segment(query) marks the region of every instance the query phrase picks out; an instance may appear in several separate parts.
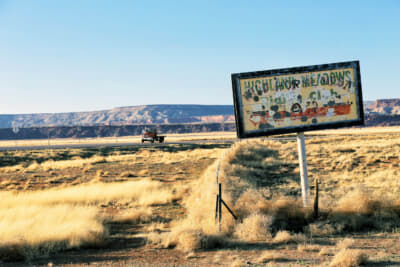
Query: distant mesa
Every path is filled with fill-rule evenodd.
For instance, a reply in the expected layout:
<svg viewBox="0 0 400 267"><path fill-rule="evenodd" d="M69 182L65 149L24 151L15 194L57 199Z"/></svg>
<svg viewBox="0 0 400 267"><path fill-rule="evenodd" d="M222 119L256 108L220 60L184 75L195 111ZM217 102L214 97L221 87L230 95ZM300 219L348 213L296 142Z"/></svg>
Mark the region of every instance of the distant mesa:
<svg viewBox="0 0 400 267"><path fill-rule="evenodd" d="M26 114L0 115L0 128L11 128L14 124L20 127L65 126L71 126L118 125L149 124L189 123L234 122L234 113L232 105L143 105L141 106L120 107L107 110L84 112L56 113Z"/></svg>
<svg viewBox="0 0 400 267"><path fill-rule="evenodd" d="M374 104L366 107L366 112L372 114L396 115L400 115L400 99L379 99L381 100L376 100Z"/></svg>
<svg viewBox="0 0 400 267"><path fill-rule="evenodd" d="M0 128L11 128L16 125L21 128L49 126L53 127L62 126L97 126L149 124L169 124L192 123L214 123L235 122L234 109L232 105L142 105L138 106L119 107L108 110L81 112L57 113L27 114L20 114L0 115ZM385 99L373 101L364 101L364 108L365 114L382 115L400 115L400 99Z"/></svg>
<svg viewBox="0 0 400 267"><path fill-rule="evenodd" d="M134 135L141 134L146 126L157 127L158 131L166 134L171 133L179 133L225 131L236 131L233 105L141 105L143 106L120 107L109 110L83 112L32 114L20 114L0 115L0 139L25 139L58 138L85 138L103 136L113 136L117 130L119 136ZM400 99L384 99L364 102L365 126L400 126Z"/></svg>

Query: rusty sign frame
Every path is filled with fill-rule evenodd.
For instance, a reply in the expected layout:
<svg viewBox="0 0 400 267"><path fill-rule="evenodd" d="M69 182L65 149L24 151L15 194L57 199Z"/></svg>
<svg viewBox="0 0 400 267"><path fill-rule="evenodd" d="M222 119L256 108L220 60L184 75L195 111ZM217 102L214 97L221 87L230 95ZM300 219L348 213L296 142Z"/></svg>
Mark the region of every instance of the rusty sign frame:
<svg viewBox="0 0 400 267"><path fill-rule="evenodd" d="M359 126L364 124L364 118L361 83L360 66L359 61L347 61L349 62L344 62L307 66L288 68L259 71L254 72L236 73L231 75L232 80L232 84L234 105L237 134L238 138L244 138L264 136L288 133L297 133L307 131L326 129L333 129L341 127ZM354 84L357 113L357 119L330 122L306 124L286 127L261 129L246 131L244 125L242 100L240 79L258 78L262 78L271 76L275 76L308 73L323 71L328 71L346 68L352 68L354 72Z"/></svg>

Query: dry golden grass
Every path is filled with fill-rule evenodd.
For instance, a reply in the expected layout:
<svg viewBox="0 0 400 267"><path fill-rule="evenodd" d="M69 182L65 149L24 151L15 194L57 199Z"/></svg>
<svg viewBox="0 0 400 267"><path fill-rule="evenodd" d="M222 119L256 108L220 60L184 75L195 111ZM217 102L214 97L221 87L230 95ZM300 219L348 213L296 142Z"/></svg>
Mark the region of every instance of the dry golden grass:
<svg viewBox="0 0 400 267"><path fill-rule="evenodd" d="M319 222L315 223L310 223L308 226L308 230L311 235L312 236L316 237L321 236L329 236L334 234L341 231L337 229L339 228L337 227L335 227L330 224L326 222L318 223Z"/></svg>
<svg viewBox="0 0 400 267"><path fill-rule="evenodd" d="M230 243L223 234L219 234L209 235L205 234L202 230L193 228L194 229L186 228L175 228L171 233L154 235L154 234L148 237L154 244L159 245L164 248L176 248L185 252L192 251L200 249L210 249L222 246Z"/></svg>
<svg viewBox="0 0 400 267"><path fill-rule="evenodd" d="M400 225L400 210L397 198L385 197L375 193L369 192L362 188L355 188L354 191L350 191L337 201L331 212L331 221L337 225L339 224L343 230L356 231L360 230L373 229L388 230L399 225Z"/></svg>
<svg viewBox="0 0 400 267"><path fill-rule="evenodd" d="M346 238L342 240L336 245L337 248L344 249L350 248L354 243L355 242L354 239L350 238Z"/></svg>
<svg viewBox="0 0 400 267"><path fill-rule="evenodd" d="M152 209L149 207L141 207L137 208L133 209L135 210L130 210L126 211L121 214L118 215L113 218L112 219L113 222L128 223L126 222L137 223L146 223L151 221L152 217ZM149 231L153 231L156 229L153 229Z"/></svg>
<svg viewBox="0 0 400 267"><path fill-rule="evenodd" d="M202 239L204 238L202 232L198 230L192 230L190 231L182 231L179 235L178 237L177 248L186 251L191 251L196 250L202 248Z"/></svg>
<svg viewBox="0 0 400 267"><path fill-rule="evenodd" d="M132 205L140 205L144 206L167 203L173 200L174 196L171 188L167 188L163 183L149 180L134 181L119 183L101 183L85 184L73 187L59 188L54 188L42 191L25 192L21 193L6 192L0 193L1 202L0 203L0 208L7 208L16 206L33 205L49 205L62 204L85 205L92 205L105 204L113 201L128 202Z"/></svg>
<svg viewBox="0 0 400 267"><path fill-rule="evenodd" d="M0 224L6 233L26 233L33 241L28 238L14 238L10 235L5 235L1 242L0 260L31 259L48 256L55 251L82 246L93 246L107 238L107 228L104 224L112 223L147 224L156 221L146 229L159 233L166 230L167 225L160 222L170 212L175 213L180 209L179 204L176 208L173 203L188 192L184 182L176 182L174 177L179 178L193 171L185 166L199 166L198 162L209 162L218 157L224 149L219 148L203 149L193 149L192 146L171 145L166 151L150 151L146 149L125 148L123 153L115 149L106 148L97 150L87 149L43 151L29 151L1 152L5 160L18 159L9 162L16 165L1 167L1 172L9 177L0 181L9 191L0 191L0 209L16 215L20 210L35 211L39 209L43 212L36 216L27 213L28 217L18 216L0 217ZM35 225L33 234L26 228L33 223L41 224L50 229L58 229L58 235L51 230L46 237ZM201 246L209 247L213 245L213 236L200 235ZM170 177L156 170L165 170L164 166L176 170L177 175ZM65 226L49 214L65 219L65 225L71 225L70 231L64 230ZM153 206L166 206L173 208L167 212L158 209L153 215ZM103 230L98 233L85 226L90 223L97 232L96 223L100 224ZM182 247L181 243L185 243L185 247L196 247L190 244L181 237L176 244ZM94 222L85 216L78 216L79 212L83 214L90 214L95 210ZM135 178L126 182L111 182L119 179L124 168L123 179ZM52 187L42 190L36 184L46 183ZM170 178L174 183L167 184L162 181ZM155 174L160 177L159 181L154 180ZM186 231L184 236L190 237L190 232ZM107 214L108 210L114 211L111 216ZM45 219L46 225L37 217ZM20 176L29 177L21 181ZM63 182L70 182L72 186L68 186ZM106 215L104 223L102 214ZM67 217L68 213L75 218ZM35 190L31 191L32 186Z"/></svg>
<svg viewBox="0 0 400 267"><path fill-rule="evenodd" d="M45 206L31 205L26 204L0 209L0 259L7 260L24 259L28 260L34 258L46 256L53 252L72 248L78 248L82 246L95 246L102 245L106 239L108 234L107 230L103 224L102 218L98 213L98 209L95 207L64 205Z"/></svg>
<svg viewBox="0 0 400 267"><path fill-rule="evenodd" d="M169 226L168 223L149 223L145 228L146 232L151 232L149 233L156 232L162 232L168 229Z"/></svg>
<svg viewBox="0 0 400 267"><path fill-rule="evenodd" d="M122 177L136 177L136 176L133 172L127 171L123 172L119 175Z"/></svg>
<svg viewBox="0 0 400 267"><path fill-rule="evenodd" d="M307 238L306 237L304 234L298 234L300 233L294 234L293 234L287 231L279 231L275 236L273 239L273 243L291 243L289 242L300 243L305 242Z"/></svg>
<svg viewBox="0 0 400 267"><path fill-rule="evenodd" d="M333 259L329 265L331 267L355 267L367 263L368 259L367 255L366 255L362 252L359 250L346 249L342 249L335 255Z"/></svg>
<svg viewBox="0 0 400 267"><path fill-rule="evenodd" d="M319 252L318 255L321 256L333 256L335 254L335 250L332 248L327 247L323 247Z"/></svg>
<svg viewBox="0 0 400 267"><path fill-rule="evenodd" d="M388 127L376 127L354 128L350 128L334 129L328 130L316 131L310 132L314 135L361 135L382 134L392 134L390 133L398 134L400 131L400 127L398 126L390 126Z"/></svg>
<svg viewBox="0 0 400 267"><path fill-rule="evenodd" d="M53 160L43 160L44 155L30 155L25 152L17 152L16 157L29 158L29 164L19 162L0 168L5 178L0 185L10 192L0 193L0 198L4 200L0 205L1 209L21 208L30 203L35 206L47 207L66 206L74 207L99 206L116 207L112 216L114 222L146 223L141 229L150 246L168 248L174 247L187 252L203 249L255 243L259 246L265 245L294 247L290 243L299 243L297 253L314 253L325 259L340 248L348 249L342 255L355 254L348 242L338 243L335 249L321 248L318 255L316 245L308 245L315 238L334 237L338 233L351 235L355 231L391 231L400 228L399 173L400 133L392 130L388 132L370 131L364 135L360 130L360 136L340 134L333 136L320 136L307 141L310 185L317 177L320 181L320 215L317 221L313 218L311 209L301 206L296 142L289 140L281 141L257 139L238 142L229 149L219 146L209 149L192 148L179 150L179 146L169 146L162 149L137 149L133 151L100 150L89 155L87 151L50 154ZM16 194L21 186L13 183L13 177L26 175L23 186L27 190L40 181L50 168L54 174L46 182L78 184L72 187L67 186ZM239 218L236 222L223 206L221 233L215 221L215 205L217 190L216 172L220 160L219 180L222 184L223 198ZM173 221L166 224L153 219L155 207L159 216L168 214L171 207L181 199L173 210L182 212L181 216L168 215ZM216 161L204 170L195 164L200 161L209 164ZM115 179L122 179L130 182L114 183ZM80 176L78 171L86 173ZM349 258L361 258L356 255Z"/></svg>
<svg viewBox="0 0 400 267"><path fill-rule="evenodd" d="M384 200L381 196L379 199L372 195L373 192L369 192L360 188L356 188L355 190L350 192L345 195L336 203L335 210L337 213L350 214L358 213L361 214L372 215L377 212L380 212L384 207Z"/></svg>
<svg viewBox="0 0 400 267"><path fill-rule="evenodd" d="M238 259L234 260L231 264L230 267L243 267L247 266L247 264L244 260Z"/></svg>
<svg viewBox="0 0 400 267"><path fill-rule="evenodd" d="M169 247L164 245L166 239L165 237L165 234L160 234L159 232L155 231L149 231L145 237L146 237L146 241L148 245L151 245L158 248L166 248Z"/></svg>
<svg viewBox="0 0 400 267"><path fill-rule="evenodd" d="M0 259L30 259L48 255L53 252L70 248L78 248L82 246L98 246L107 238L107 230L103 223L103 219L98 210L97 205L116 201L140 207L121 214L114 218L113 222L126 222L141 223L150 221L152 214L151 209L145 206L170 202L173 198L172 190L166 188L162 183L148 180L142 180L133 182L103 184L103 183L90 184L64 188L57 188L41 191L19 193L5 192L0 194L1 201L0 206Z"/></svg>
<svg viewBox="0 0 400 267"><path fill-rule="evenodd" d="M298 173L295 143L264 140L249 140L234 144L231 149L226 151L220 163L219 180L223 186L223 198L243 222L235 222L229 213L223 210L223 218L221 238L235 238L241 241L252 242L257 241L282 243L291 242L305 242L307 238L304 234L290 234L291 231L303 231L307 228L312 236L324 236L349 231L371 229L389 229L400 224L399 211L396 200L389 197L384 200L378 193L372 194L358 186L354 186L354 175L359 176L359 172L347 172L348 182L353 185L352 190L345 192L322 186L321 195L322 200L320 213L325 222L321 224L314 223L311 210L303 207L300 199L284 195L289 194L298 195L300 190L298 182L292 183L291 179L299 180ZM201 233L206 236L218 233L214 218L215 197L217 188L216 179L217 162L209 168L198 181L194 181L189 195L184 198L184 203L188 208L186 219L173 223L169 237L176 235L182 231L188 231L188 245L195 235L198 242ZM341 153L341 157L332 159L321 157L320 149L315 149L314 144L320 144L322 140L316 140L315 143L308 141L312 160L324 164L334 160L340 163L352 160L354 155L348 155L346 151L352 151L350 147L341 148L337 143L343 144L343 138L350 142L352 137L330 137L326 140L332 148L333 153ZM318 175L324 177L323 182L328 182L328 172L322 176L320 171ZM271 240L271 232L278 231L277 235ZM184 249L186 242L181 242L179 248ZM389 141L390 145L400 141L400 136L398 141ZM272 190L264 190L268 185ZM333 165L327 164L329 168Z"/></svg>
<svg viewBox="0 0 400 267"><path fill-rule="evenodd" d="M272 222L272 217L256 213L244 218L243 223L237 224L235 230L234 235L240 239L246 241L250 242L255 241L266 241L270 240L272 236L271 237L270 229Z"/></svg>
<svg viewBox="0 0 400 267"><path fill-rule="evenodd" d="M23 165L19 164L19 165L3 167L0 168L0 171L4 173L13 173L21 171L25 169Z"/></svg>
<svg viewBox="0 0 400 267"><path fill-rule="evenodd" d="M107 168L110 166L129 166L138 163L142 163L144 168L136 172L132 169L118 172L118 176L126 177L145 176L150 172L145 168L153 163L157 163L166 165L181 164L185 164L191 161L196 161L205 159L210 160L218 158L223 150L219 148L209 149L199 149L179 150L179 144L175 152L174 145L171 145L172 152L166 151L158 151L158 153L151 152L146 148L133 148L131 153L122 154L115 148L104 148L105 152L101 153L106 155L99 155L95 154L88 157L88 150L93 153L91 149L62 150L58 152L38 151L31 153L28 151L18 151L12 152L12 157L19 158L24 163L0 167L0 173L9 173L24 172L29 173L55 171L67 171L72 172L87 173L92 169L96 171L107 171L99 168ZM8 152L3 152L5 158L10 157ZM59 159L65 156L66 153L68 159Z"/></svg>
<svg viewBox="0 0 400 267"><path fill-rule="evenodd" d="M34 162L26 168L24 169L27 171L32 171L40 169L47 171L56 169L77 168L81 168L87 165L92 164L102 163L106 162L106 158L101 156L92 156L94 157L84 159L80 158L72 159L74 160L62 160L58 161L50 160L43 162L39 164L36 162Z"/></svg>
<svg viewBox="0 0 400 267"><path fill-rule="evenodd" d="M283 261L288 259L281 253L276 251L266 251L258 258L257 263L262 264L262 263L266 263L276 261Z"/></svg>
<svg viewBox="0 0 400 267"><path fill-rule="evenodd" d="M300 244L297 246L297 250L303 252L320 252L321 248L319 245L307 244Z"/></svg>
<svg viewBox="0 0 400 267"><path fill-rule="evenodd" d="M223 184L223 198L235 211L243 221L243 223L235 222L231 215L224 209L222 219L222 229L221 234L216 226L212 207L214 206L217 186L215 178L218 162L209 167L199 180L192 182L191 190L184 199L184 204L188 207L186 219L172 223L171 234L162 236L167 239L168 246L176 246L184 251L187 244L189 250L200 247L204 248L200 241L213 236L214 245L226 243L225 238L230 237L235 237L242 241L260 241L265 242L271 239L270 231L273 223L276 228L287 226L289 220L293 220L296 227L299 220L304 220L305 213L298 201L287 197L278 197L273 200L267 200L261 191L257 191L255 185L251 183L254 164L254 158L258 155L248 148L249 146L267 157L272 155L270 148L260 147L258 142L243 142L236 145L226 153L222 160L219 177ZM237 173L237 169L231 167L232 162L237 162L237 158L246 159L247 155L239 154L243 151L250 155L247 161L252 167L243 167L240 171L242 175L240 181L238 176L232 175ZM251 212L245 212L245 206L249 201L253 203ZM260 161L264 167L269 166ZM272 163L280 164L279 160ZM186 237L187 242L183 242ZM195 244L193 240L197 240Z"/></svg>
<svg viewBox="0 0 400 267"><path fill-rule="evenodd" d="M224 149L219 148L203 149L194 149L190 146L171 145L166 151L150 151L146 149L125 148L123 153L115 149L106 148L97 150L85 149L45 151L19 151L10 153L2 152L5 159L9 160L12 156L24 163L13 166L6 166L0 169L11 178L1 180L1 184L7 185L8 191L0 191L0 210L13 210L22 209L30 206L39 207L44 213L51 212L53 208L62 206L66 208L57 213L58 217L63 218L62 211L77 215L73 210L82 208L95 209L102 227L103 225L102 216L99 211L107 217L105 223L128 223L132 224L158 222L148 227L148 231L153 231L159 233L166 230L166 225L158 221L163 220L163 216L172 216L169 212L175 213L180 209L179 204L176 208L173 204L188 192L184 182L176 182L174 177L168 177L160 172L156 175L161 179L154 180L157 169L162 170L167 166L176 170L178 178L194 171L185 169L187 165L199 166L198 162L209 162L218 157ZM81 242L73 242L69 245L69 239L65 239L66 246L58 246L58 237L54 234L54 241L50 236L43 242L29 244L22 239L18 241L18 247L30 247L30 255L14 256L27 259L41 257L41 252L33 252L44 246L48 248L46 254L69 247L94 244L96 239L85 241L83 234L79 233L74 234L75 226L83 225L86 218L82 216L82 222L79 215L73 220L65 220L72 225L71 232L65 231L65 236L69 236L71 240L81 240ZM1 217L0 223L5 231L15 226L21 232L31 233L25 228L30 218L10 217L8 221ZM0 260L14 257L9 252L16 249L15 242L2 242L1 250L10 256L2 254ZM201 244L206 247L213 246L213 237L201 235ZM28 188L37 187L38 182L58 185L43 190L39 187L32 191ZM153 207L167 205L173 209L167 212L160 210L153 214ZM125 182L111 182L120 179L122 169L125 169L123 177L128 180L133 177L135 179ZM21 181L24 191L20 191L21 186L17 185L19 177L26 175L30 178ZM47 224L59 223L51 217L47 217L43 214L42 218L48 218ZM117 212L107 216L108 208ZM168 178L175 184L162 182ZM66 186L63 181L70 182L73 186ZM88 231L86 227L81 227L83 232ZM35 215L32 220L40 222ZM177 244L186 243L182 239ZM14 160L13 164L19 162Z"/></svg>

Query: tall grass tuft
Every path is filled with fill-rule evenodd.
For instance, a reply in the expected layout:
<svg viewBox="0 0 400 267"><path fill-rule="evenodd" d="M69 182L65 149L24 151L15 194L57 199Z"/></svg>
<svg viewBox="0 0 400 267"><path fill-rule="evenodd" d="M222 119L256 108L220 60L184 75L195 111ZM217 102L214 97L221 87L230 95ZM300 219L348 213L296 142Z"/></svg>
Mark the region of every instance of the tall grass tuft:
<svg viewBox="0 0 400 267"><path fill-rule="evenodd" d="M333 259L329 265L331 267L354 267L362 265L367 263L368 259L367 255L360 251L361 250L347 249L342 249L335 255Z"/></svg>
<svg viewBox="0 0 400 267"><path fill-rule="evenodd" d="M96 207L64 205L45 206L41 205L27 205L0 209L0 259L5 260L30 260L34 258L46 257L55 252L67 249L83 247L95 247L103 245L108 235L108 231L103 224L103 218L99 215Z"/></svg>

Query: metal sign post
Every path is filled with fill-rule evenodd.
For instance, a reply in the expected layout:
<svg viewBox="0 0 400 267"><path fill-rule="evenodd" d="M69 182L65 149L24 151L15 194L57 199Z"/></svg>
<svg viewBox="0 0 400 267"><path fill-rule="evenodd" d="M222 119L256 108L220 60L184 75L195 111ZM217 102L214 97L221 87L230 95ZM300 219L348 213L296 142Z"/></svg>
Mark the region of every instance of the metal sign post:
<svg viewBox="0 0 400 267"><path fill-rule="evenodd" d="M310 198L309 185L307 167L306 151L305 144L304 132L299 132L301 133L297 133L298 154L299 156L299 164L301 180L301 186L303 205L304 207L308 207L310 202Z"/></svg>
<svg viewBox="0 0 400 267"><path fill-rule="evenodd" d="M348 61L335 63L248 72L231 74L237 134L238 138L246 138L268 136L278 134L297 133L297 138L301 179L302 200L305 207L310 206L310 197L304 136L305 131L340 128L364 124L364 118L360 69L360 61Z"/></svg>

